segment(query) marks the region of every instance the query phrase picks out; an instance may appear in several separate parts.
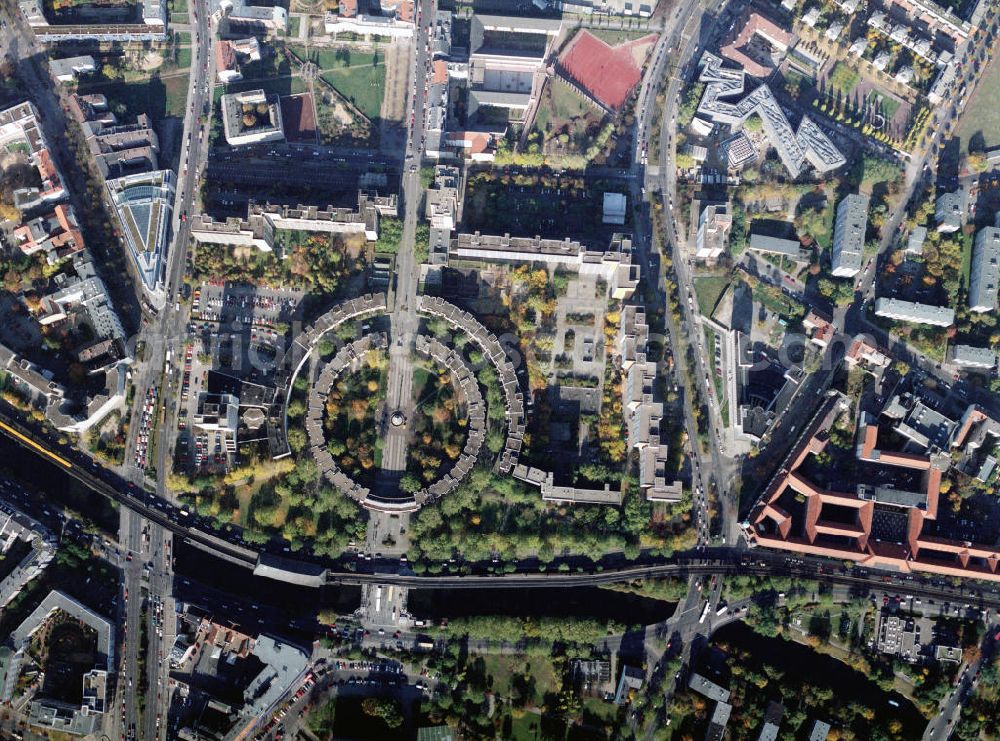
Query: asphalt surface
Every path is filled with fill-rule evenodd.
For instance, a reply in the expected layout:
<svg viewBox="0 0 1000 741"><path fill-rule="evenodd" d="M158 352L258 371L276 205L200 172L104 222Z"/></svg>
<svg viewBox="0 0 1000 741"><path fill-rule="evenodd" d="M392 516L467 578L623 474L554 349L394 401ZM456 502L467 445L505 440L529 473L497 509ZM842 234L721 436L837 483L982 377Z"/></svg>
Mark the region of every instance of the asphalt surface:
<svg viewBox="0 0 1000 741"><path fill-rule="evenodd" d="M172 219L172 240L163 262L163 297L149 296L151 304L161 307L156 315L149 318L138 339L145 343L144 359L133 368L137 397L152 386L161 390L156 416L156 459L147 461L156 471L155 491L161 498L169 497L164 480L170 468L170 451L179 386L184 330L187 319L187 307L178 304L175 297L183 279L190 228L183 216L190 215L207 149L208 116L199 128L200 115L210 98L211 32L206 26L206 4L201 0L194 0L190 8L192 15L192 72L179 157L179 170ZM167 668L162 660L172 640L173 604L171 597L171 561L169 553L171 533L155 522L131 513L122 517L129 525L123 529L123 544L136 555L126 569L126 585L130 598L122 633L127 641L123 690L125 723L122 732L134 738L151 739L165 737L168 698L163 689ZM153 498L146 494L146 472L133 466L140 405L134 405L123 475L137 485L132 495L145 500L147 511ZM139 625L143 615L147 621L146 692L146 713L140 714L137 701ZM176 370L163 382L167 351L172 350ZM144 598L147 608L144 614L139 611Z"/></svg>
<svg viewBox="0 0 1000 741"><path fill-rule="evenodd" d="M121 710L113 715L115 725L114 738L123 736L129 740L142 738L138 733L142 722L138 700L140 637L140 626L143 604L141 572L142 566L141 557L144 521L142 517L126 508L122 508L119 540L130 557L124 565L124 588L118 604L122 606L118 632L122 654L122 661L118 684L120 694Z"/></svg>
<svg viewBox="0 0 1000 741"><path fill-rule="evenodd" d="M674 127L681 79L677 74L696 53L698 34L706 10L720 4L703 2L667 9L660 37L652 53L652 61L642 83L637 102L635 147L630 182L632 200L648 210L658 197L665 228L660 235L663 252L671 256L678 288L683 325L676 324L667 302L664 273L660 272L656 281L657 299L663 306L675 366L674 373L678 384L685 386L693 376L702 398L711 402L713 397L703 360L701 324L696 303L684 298L693 296L682 240L678 238L672 205L676 197ZM714 490L722 505L722 542L732 544L737 542L736 512L730 502L736 501L737 462L720 451L721 419L713 405L710 409L709 442L706 457L696 436L689 433L688 453L692 468L693 514L699 547L704 547L711 541L709 495ZM716 610L721 584L705 595L700 590L700 578L689 576L687 593L675 614L700 616L707 598L710 612ZM647 210L635 219L635 240L644 270L662 262L663 254L657 262L651 259L652 247L649 231L653 223ZM655 171L648 168L648 152L651 128L659 124L660 160ZM685 428L690 431L699 429L693 415L692 394L686 393L683 404ZM695 339L695 369L688 371L682 335L689 341ZM686 662L690 660L690 628L683 632L682 659ZM657 110L656 94L668 72L662 113ZM659 373L664 376L667 370L660 365Z"/></svg>
<svg viewBox="0 0 1000 741"><path fill-rule="evenodd" d="M143 721L144 733L139 736L143 739L164 739L166 735L166 722L169 697L167 690L169 675L169 665L166 660L176 634L176 618L173 595L172 545L173 535L157 524L149 523L149 533L144 545L145 574L148 600L147 621L148 650L146 666L147 670L147 686L146 711Z"/></svg>
<svg viewBox="0 0 1000 741"><path fill-rule="evenodd" d="M1000 584L966 581L953 586L943 579L924 579L919 576L857 567L849 573L840 573L843 563L826 559L797 559L782 553L763 550L746 551L735 548L701 547L692 552L676 553L667 561L658 564L610 568L594 572L531 572L491 575L418 576L401 572L398 561L373 560L360 566L364 571L328 571L328 584L377 584L427 588L466 588L525 587L546 588L593 585L647 578L723 573L771 573L817 579L828 582L869 586L887 584L897 585L916 595L976 602L992 607L1000 604ZM120 484L116 486L92 474L89 462L84 469L80 464L67 471L87 486L179 535L196 545L219 549L232 560L248 567L257 561L252 550L231 545L186 524L192 517L183 515L178 509ZM17 423L0 415L0 420L9 425Z"/></svg>
<svg viewBox="0 0 1000 741"><path fill-rule="evenodd" d="M140 391L160 381L167 349L172 344L178 354L187 311L174 305L174 296L182 278L190 228L180 215L190 215L205 155L205 128L199 128L198 117L212 91L205 74L211 67L209 37L195 23L193 28L194 62L189 106L185 117L181 161L188 164L180 176L174 214L174 239L167 258L163 307L143 333L148 354L138 373ZM698 44L688 25L699 26L706 4L690 4L668 17L640 96L635 166L621 176L630 179L634 204L642 200L646 186L656 186L664 199L664 213L670 216L676 193L673 129L677 94L684 80L672 75L666 90L666 107L662 117L660 173L640 180L650 126L655 122L655 84L676 56L684 66ZM672 328L696 339L694 376L703 398L709 401L712 421L707 459L695 447L693 462L699 520L707 512L704 492L717 483L723 511L723 532L727 543L737 543L737 514L733 494L737 473L736 462L721 451L717 431L721 423L710 385L697 306L685 301L685 290L691 288L691 276L672 217L668 218L664 246L672 252L684 309L684 327ZM152 562L148 579L151 605L170 599L169 532L123 507L121 539L128 549L144 558L133 557L125 566L124 620L134 628L140 618L144 563ZM594 574L526 574L503 577L434 577L434 586L453 588L542 585L550 588L631 578L638 573L717 573L734 568L731 555L699 566L669 565ZM395 337L410 337L417 323L415 299L420 270L413 251L420 199L418 172L404 169L401 191L405 210L403 244L397 259ZM121 687L126 697L122 732L141 738L159 738L164 732L152 711L141 720L131 687L137 680L138 637L125 644ZM736 618L737 605L727 613L714 621L718 590L707 596L714 597L706 621L699 620L703 597L692 587L672 626L687 646L695 636ZM432 2L424 2L415 48L413 113L422 114L427 61L425 43ZM167 495L163 482L167 470L175 381L162 396L166 411L158 429L157 494ZM161 659L169 633L153 621L156 610L150 609L150 701L165 676ZM799 575L847 584L906 584L905 577L871 574L864 577L826 573L827 564L799 568ZM430 586L431 578L394 574L345 574L334 578L344 583L385 584L387 590L411 585ZM912 160L906 174L907 197L919 183L922 171L952 118L950 109L921 158ZM422 153L423 115L416 115L408 137L407 162L418 166ZM940 596L968 594L962 589L907 584L910 593ZM847 312L842 328L876 332L859 311ZM901 207L891 215L880 249L886 252L904 215ZM637 219L637 240L644 266L649 264L649 239L642 219ZM941 723L955 714L967 684L961 684L944 708ZM873 295L876 269L865 271L858 293L867 299ZM46 127L59 120L48 105L38 101ZM769 555L762 573L782 572ZM6 48L17 48L9 30L0 40ZM684 413L689 430L695 428L689 404ZM707 543L708 529L699 526L699 543ZM142 486L143 474L133 469L129 476ZM981 604L998 604L996 596L985 596ZM678 371L682 371L684 359L677 352ZM172 527L175 511L164 524ZM924 369L943 378L936 368ZM723 549L705 550L706 557ZM200 2L191 9L197 18ZM160 513L145 503L146 511ZM916 365L924 367L916 355Z"/></svg>
<svg viewBox="0 0 1000 741"><path fill-rule="evenodd" d="M387 405L389 413L399 410L406 420L413 410L413 383L412 349L419 323L417 303L421 264L416 255L416 228L423 215L420 211L422 200L419 170L424 151L425 112L426 94L431 73L428 41L433 20L434 4L432 0L422 0L417 7L417 27L413 42L414 60L411 66L412 78L408 94L410 121L408 125L403 173L400 191L403 211L403 227L400 247L396 256L394 280L390 293L391 307L390 320L391 332L389 354ZM398 495L398 483L405 471L408 432L405 425L401 427L389 427L386 432L386 445L382 458L382 465L376 476L376 492L387 498ZM399 589L391 602L399 611L383 610L381 600L369 590L365 591L363 603L374 624L386 625L387 617L394 622L405 607L405 590ZM393 529L392 515L372 510L369 520L367 542L378 545L377 530L387 532ZM397 539L395 546L382 546L380 550L398 555L404 543Z"/></svg>
<svg viewBox="0 0 1000 741"><path fill-rule="evenodd" d="M624 178L629 182L631 201L643 210L634 220L633 246L638 251L638 261L648 276L662 261L662 255L654 260L649 209L654 199L652 191L656 189L665 192L661 177L647 170L650 129L659 122L661 129L661 173L668 158L664 143L670 135L675 96L672 90L677 80L673 78L665 94L665 103L662 118L657 118L658 110L656 95L662 80L677 59L676 53L679 48L687 49L685 28L692 18L697 22L704 11L699 4L691 4L669 12L660 30L660 37L651 54L651 62L641 84L636 106L636 124L632 167L626 171L604 169L603 176ZM707 544L710 540L707 493L712 485L711 471L723 473L722 482L729 483L734 477L731 461L723 458L712 442L707 460L693 436L689 442L695 519L699 544ZM687 384L686 357L676 349L683 346L679 336L701 337L700 329L692 332L691 325L698 320L692 317L685 328L676 325L667 306L666 286L663 274L659 273L656 280L650 282L656 293L656 302L663 307L675 365L674 373L678 383ZM664 249L673 255L675 270L680 258L673 221L663 204L668 227L662 237ZM682 404L686 430L697 429L689 398ZM658 373L667 377L666 365L661 361Z"/></svg>

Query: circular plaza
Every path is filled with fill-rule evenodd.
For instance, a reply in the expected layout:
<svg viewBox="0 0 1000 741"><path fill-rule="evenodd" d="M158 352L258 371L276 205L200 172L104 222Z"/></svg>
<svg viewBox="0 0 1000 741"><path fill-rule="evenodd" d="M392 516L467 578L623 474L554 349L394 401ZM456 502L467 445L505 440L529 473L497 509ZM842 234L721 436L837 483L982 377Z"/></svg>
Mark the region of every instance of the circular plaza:
<svg viewBox="0 0 1000 741"><path fill-rule="evenodd" d="M310 453L315 459L321 476L339 491L367 508L393 512L411 511L454 490L470 473L483 453L491 418L477 375L483 367L491 367L500 389L504 407L502 415L495 409L491 419L501 421L504 444L492 464L507 474L515 467L525 424L523 400L513 366L498 339L469 313L440 298L420 295L415 309L419 319L444 321L450 333L432 335L415 322L409 331L401 332L386 307L386 294L370 294L341 303L315 321L295 342L300 357L289 381L289 395L300 373L308 379L307 408L304 420ZM483 358L478 366L468 360L468 351L474 348L473 358Z"/></svg>

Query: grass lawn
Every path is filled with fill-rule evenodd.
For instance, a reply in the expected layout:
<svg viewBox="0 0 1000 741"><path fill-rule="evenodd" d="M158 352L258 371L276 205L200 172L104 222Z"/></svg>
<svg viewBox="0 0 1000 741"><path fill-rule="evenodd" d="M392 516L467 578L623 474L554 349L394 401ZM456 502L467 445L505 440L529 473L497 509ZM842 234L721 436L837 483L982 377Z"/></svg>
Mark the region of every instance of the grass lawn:
<svg viewBox="0 0 1000 741"><path fill-rule="evenodd" d="M106 95L111 106L121 103L127 111L121 120L134 120L137 115L148 114L155 125L167 118L183 116L187 102L189 78L182 75L171 77L154 77L137 80L94 81L81 84L79 88L79 94L99 93ZM180 134L180 127L174 127L173 131L175 136ZM166 147L166 143L161 139L161 145Z"/></svg>
<svg viewBox="0 0 1000 741"><path fill-rule="evenodd" d="M589 697L582 700L582 707L585 715L599 718L603 721L609 723L613 721L617 715L618 711L618 706L599 698Z"/></svg>
<svg viewBox="0 0 1000 741"><path fill-rule="evenodd" d="M312 61L323 71L356 67L373 66L377 64L384 64L384 54L377 52L362 52L346 48L334 49L325 49L315 48L308 50L304 45L289 45L290 50L298 57Z"/></svg>
<svg viewBox="0 0 1000 741"><path fill-rule="evenodd" d="M541 97L533 124L533 130L537 131L547 140L555 136L557 132L568 133L570 142L569 151L576 151L582 140L589 144L589 139L585 136L587 127L601 118L601 114L582 96L568 85L554 78L547 85Z"/></svg>
<svg viewBox="0 0 1000 741"><path fill-rule="evenodd" d="M589 28L591 34L600 39L613 46L637 39L649 35L650 31L646 30L607 29Z"/></svg>
<svg viewBox="0 0 1000 741"><path fill-rule="evenodd" d="M806 208L800 211L797 205L797 220L800 225L799 234L808 234L819 244L822 249L827 249L831 247L833 230L835 218L835 209L833 203L834 194L830 192L826 193L827 200L818 211L816 208ZM810 200L811 204L816 203Z"/></svg>
<svg viewBox="0 0 1000 741"><path fill-rule="evenodd" d="M553 85L551 90L552 114L554 118L565 120L584 115L593 110L593 106L581 95L567 84L558 83Z"/></svg>
<svg viewBox="0 0 1000 741"><path fill-rule="evenodd" d="M380 62L376 65L366 64L362 66L339 69L324 73L321 78L329 83L342 95L349 100L368 118L373 120L379 117L383 100L386 69L384 62Z"/></svg>
<svg viewBox="0 0 1000 741"><path fill-rule="evenodd" d="M168 4L168 8L171 14L178 13L188 13L188 4L187 0L169 0Z"/></svg>
<svg viewBox="0 0 1000 741"><path fill-rule="evenodd" d="M844 95L849 95L857 84L860 78L859 73L843 62L838 61L829 75L827 80L830 87L836 91L840 92Z"/></svg>
<svg viewBox="0 0 1000 741"><path fill-rule="evenodd" d="M810 80L794 69L791 68L781 74L785 82L785 89L793 91L791 94L797 100L802 93L803 88L812 84Z"/></svg>
<svg viewBox="0 0 1000 741"><path fill-rule="evenodd" d="M80 94L102 93L108 97L108 102L112 107L118 102L126 107L126 114L120 118L126 121L132 120L141 113L147 113L154 121L158 121L166 115L167 107L167 87L173 78L162 79L157 77L142 80L119 82L101 82L93 84L81 84L79 90ZM181 88L186 88L187 77L180 77ZM181 110L185 109L182 101Z"/></svg>
<svg viewBox="0 0 1000 741"><path fill-rule="evenodd" d="M968 240L963 250L959 278L960 285L967 290L969 285L972 253L974 244L972 240Z"/></svg>
<svg viewBox="0 0 1000 741"><path fill-rule="evenodd" d="M899 101L892 97L883 95L875 91L870 91L868 98L868 102L875 105L881 105L887 121L891 121L895 115L900 105Z"/></svg>
<svg viewBox="0 0 1000 741"><path fill-rule="evenodd" d="M984 73L971 101L968 102L956 132L962 153L968 151L970 141L982 137L981 145L986 148L1000 145L1000 106L996 105L1000 97L1000 65L993 61Z"/></svg>
<svg viewBox="0 0 1000 741"><path fill-rule="evenodd" d="M421 389L424 387L431 376L431 371L423 365L419 364L414 364L413 369L413 376L412 387L415 389Z"/></svg>
<svg viewBox="0 0 1000 741"><path fill-rule="evenodd" d="M181 76L177 77L167 78L163 80L166 96L166 106L165 115L170 116L183 116L187 102L188 86L189 81L187 77Z"/></svg>
<svg viewBox="0 0 1000 741"><path fill-rule="evenodd" d="M177 57L176 64L179 69L185 69L191 67L192 55L192 51L190 47L182 47L177 50Z"/></svg>
<svg viewBox="0 0 1000 741"><path fill-rule="evenodd" d="M180 12L176 13L171 13L170 18L170 22L173 24L189 24L189 17L187 13Z"/></svg>
<svg viewBox="0 0 1000 741"><path fill-rule="evenodd" d="M753 300L761 304L771 311L782 317L787 321L796 321L806 313L801 302L793 301L779 289L761 281L753 291Z"/></svg>
<svg viewBox="0 0 1000 741"><path fill-rule="evenodd" d="M729 283L729 278L721 276L708 276L694 278L694 287L700 314L706 317L710 317Z"/></svg>
<svg viewBox="0 0 1000 741"><path fill-rule="evenodd" d="M528 712L520 717L512 717L511 734L512 741L534 741L541 738L541 715L534 713Z"/></svg>
<svg viewBox="0 0 1000 741"><path fill-rule="evenodd" d="M708 359L708 363L711 367L711 373L717 402L721 403L724 398L722 383L722 377L716 372L715 355L715 349L717 345L718 335L711 327L704 327L706 353Z"/></svg>
<svg viewBox="0 0 1000 741"><path fill-rule="evenodd" d="M327 717L326 723L331 723L333 728L331 738L371 739L373 741L389 741L393 739L411 739L415 734L415 729L405 722L400 728L390 729L382 719L366 715L361 707L363 698L352 696L337 696L334 711L327 711L333 716L332 721Z"/></svg>
<svg viewBox="0 0 1000 741"><path fill-rule="evenodd" d="M300 30L300 17L296 16L289 19L288 32L288 37L298 37Z"/></svg>
<svg viewBox="0 0 1000 741"><path fill-rule="evenodd" d="M485 672L487 677L492 677L492 691L503 697L510 697L513 693L512 688L515 676L527 674L533 682L533 696L529 704L541 705L546 694L557 690L559 685L554 666L548 657L540 656L512 656L489 654L482 657L485 663Z"/></svg>
<svg viewBox="0 0 1000 741"><path fill-rule="evenodd" d="M183 45L190 45L192 40L191 32L187 31L179 31L174 33L178 44Z"/></svg>

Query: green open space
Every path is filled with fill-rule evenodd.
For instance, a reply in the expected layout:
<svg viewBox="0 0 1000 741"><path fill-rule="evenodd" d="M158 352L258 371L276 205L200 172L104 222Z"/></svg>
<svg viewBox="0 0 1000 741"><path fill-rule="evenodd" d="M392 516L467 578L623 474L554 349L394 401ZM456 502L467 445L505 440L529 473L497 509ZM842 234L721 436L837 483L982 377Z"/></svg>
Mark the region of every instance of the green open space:
<svg viewBox="0 0 1000 741"><path fill-rule="evenodd" d="M549 94L547 98L549 105L539 106L535 121L535 127L544 132L548 131L549 125L560 126L575 117L582 116L594 109L583 96L578 93L571 87L558 81L551 81L548 87Z"/></svg>
<svg viewBox="0 0 1000 741"><path fill-rule="evenodd" d="M591 34L600 39L613 46L628 42L648 35L651 31L645 30L613 29L611 28L588 28Z"/></svg>
<svg viewBox="0 0 1000 741"><path fill-rule="evenodd" d="M142 80L120 81L99 81L81 83L79 90L80 94L100 93L106 95L112 108L117 104L123 104L127 110L124 120L129 120L144 112L157 122L166 117L183 115L187 98L188 77L182 76L164 77L155 76Z"/></svg>
<svg viewBox="0 0 1000 741"><path fill-rule="evenodd" d="M326 399L323 427L326 433L328 449L346 473L367 485L373 483L380 451L376 411L385 398L387 368L384 357L373 351L369 351L364 358L364 363L358 371L338 378ZM328 347L324 346L318 350L325 355L332 355L335 346L330 342Z"/></svg>
<svg viewBox="0 0 1000 741"><path fill-rule="evenodd" d="M355 67L347 67L326 72L322 75L322 79L331 85L345 98L358 108L364 116L371 120L379 117L383 100L386 69L384 61L380 61Z"/></svg>
<svg viewBox="0 0 1000 741"><path fill-rule="evenodd" d="M188 78L183 76L178 76L163 79L165 90L165 116L183 116L187 102L188 84Z"/></svg>
<svg viewBox="0 0 1000 741"><path fill-rule="evenodd" d="M560 157L560 162L568 169L582 168L586 162L581 157L587 151L590 158L603 151L612 130L611 126L600 127L605 115L568 84L556 78L550 81L545 87L538 103L532 129L528 138L528 151L540 146L547 156Z"/></svg>
<svg viewBox="0 0 1000 741"><path fill-rule="evenodd" d="M989 148L1000 145L1000 106L996 105L1000 98L1000 65L992 61L982 76L972 100L967 106L961 116L959 125L956 132L962 151L967 151L971 142L982 148Z"/></svg>
<svg viewBox="0 0 1000 741"><path fill-rule="evenodd" d="M715 354L715 350L718 340L718 335L711 327L705 326L704 331L707 362L710 369L717 402L722 403L724 395L721 375L716 372Z"/></svg>
<svg viewBox="0 0 1000 741"><path fill-rule="evenodd" d="M971 262L973 249L973 245L971 241L967 240L963 245L962 252L962 258L959 275L959 279L960 285L967 290L969 285L971 268Z"/></svg>
<svg viewBox="0 0 1000 741"><path fill-rule="evenodd" d="M170 18L170 22L174 24L189 24L189 17L187 13L177 12L179 13L171 13Z"/></svg>
<svg viewBox="0 0 1000 741"><path fill-rule="evenodd" d="M704 276L694 278L694 288L699 308L699 312L702 316L710 317L729 283L729 278L725 276Z"/></svg>
<svg viewBox="0 0 1000 741"><path fill-rule="evenodd" d="M180 13L187 13L189 9L187 0L169 0L168 4L168 8L171 14Z"/></svg>
<svg viewBox="0 0 1000 741"><path fill-rule="evenodd" d="M396 739L409 739L414 737L415 729L409 726L403 721L404 709L401 704L387 697L375 697L365 698L344 694L327 701L334 706L331 710L324 708L322 720L317 723L324 738L348 738L368 740L389 741ZM384 708L390 708L395 706L395 710L391 710L387 713L394 720L388 720L382 713Z"/></svg>
<svg viewBox="0 0 1000 741"><path fill-rule="evenodd" d="M465 430L468 420L450 374L444 366L416 364L414 368L413 385L416 401L413 413L407 422L411 437L407 451L407 474L402 477L401 486L405 491L414 492L435 480L457 460L464 446Z"/></svg>
<svg viewBox="0 0 1000 741"><path fill-rule="evenodd" d="M176 31L175 34L175 38L178 44L184 45L185 44L190 45L192 40L191 32L187 31Z"/></svg>
<svg viewBox="0 0 1000 741"><path fill-rule="evenodd" d="M800 237L811 237L823 250L832 247L832 239L835 216L836 212L832 201L834 193L827 191L824 198L801 198L796 207L795 225L796 231ZM776 263L783 269L794 274L794 268L790 269L786 266L787 257Z"/></svg>
<svg viewBox="0 0 1000 741"><path fill-rule="evenodd" d="M535 741L542 738L541 731L541 715L534 712L527 712L513 717L510 729L511 738L514 741Z"/></svg>
<svg viewBox="0 0 1000 741"><path fill-rule="evenodd" d="M299 16L289 17L288 31L287 34L290 37L298 37L300 30L300 20L301 20Z"/></svg>
<svg viewBox="0 0 1000 741"><path fill-rule="evenodd" d="M190 47L182 47L177 50L176 64L178 68L183 69L190 68L192 60L192 51Z"/></svg>
<svg viewBox="0 0 1000 741"><path fill-rule="evenodd" d="M803 93L812 89L813 85L813 80L793 68L790 68L780 74L784 81L783 90L793 98L797 100L801 97Z"/></svg>
<svg viewBox="0 0 1000 741"><path fill-rule="evenodd" d="M838 61L829 75L827 80L830 87L844 95L849 95L857 84L860 78L859 73L844 62Z"/></svg>
<svg viewBox="0 0 1000 741"><path fill-rule="evenodd" d="M313 62L323 71L359 67L372 66L384 63L384 55L380 52L360 51L346 47L332 48L311 48L298 44L288 45L289 50L301 59Z"/></svg>
<svg viewBox="0 0 1000 741"><path fill-rule="evenodd" d="M510 697L517 695L523 698L527 705L541 706L546 694L557 691L561 683L558 672L550 656L517 656L490 654L483 657L485 676L492 679L492 690L501 697Z"/></svg>
<svg viewBox="0 0 1000 741"><path fill-rule="evenodd" d="M887 121L892 120L901 104L898 100L890 96L884 95L877 91L872 90L867 97L868 105L880 106Z"/></svg>

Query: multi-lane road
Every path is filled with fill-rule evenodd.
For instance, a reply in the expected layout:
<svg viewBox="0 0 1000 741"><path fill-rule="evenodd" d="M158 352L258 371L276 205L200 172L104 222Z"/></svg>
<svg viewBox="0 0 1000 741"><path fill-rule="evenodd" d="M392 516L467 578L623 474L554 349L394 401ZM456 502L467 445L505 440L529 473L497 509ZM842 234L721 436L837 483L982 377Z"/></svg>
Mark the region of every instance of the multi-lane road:
<svg viewBox="0 0 1000 741"><path fill-rule="evenodd" d="M400 480L406 469L407 430L405 420L413 411L413 370L411 358L419 323L417 304L421 264L417 256L416 234L422 200L419 170L425 148L426 100L431 70L429 38L434 18L434 0L421 0L416 9L417 31L414 38L414 55L407 95L409 117L401 186L403 217L402 237L396 259L394 283L391 288L391 341L389 356L387 403L389 414L399 412L405 422L399 427L389 423L385 435L385 446L376 482L376 494L388 499L398 496ZM366 542L370 551L399 555L405 550L405 538L400 537L400 529L405 526L407 514L371 511ZM406 592L401 587L374 585L363 591L363 608L374 625L394 625L405 608Z"/></svg>
<svg viewBox="0 0 1000 741"><path fill-rule="evenodd" d="M676 196L673 132L679 92L685 82L681 73L701 42L704 15L717 13L719 0L708 0L668 10L650 68L641 88L637 116L635 163L629 173L634 204L645 200L646 190L659 193L666 217L662 243L672 257L681 294L683 326L669 326L675 341L681 332L693 341L696 349L693 373L685 374L682 353L674 354L681 377L693 377L703 399L713 399L697 306L686 301L693 280L672 214ZM376 560L373 573L333 572L331 583L366 584L370 592L384 589L385 598L413 587L466 588L556 588L660 576L692 576L723 573L793 574L866 590L885 583L914 594L1000 605L996 589L980 593L939 583L922 582L907 576L833 569L824 561L791 563L785 556L709 548L696 554L684 554L671 562L593 573L521 573L499 576L415 576ZM170 547L173 532L198 539L176 510L136 490L115 489L111 496L123 504L121 540L133 557L125 564L125 586L129 599L122 602L125 625L136 626L145 613L149 638L147 713L140 717L133 686L138 683L138 630L132 630L123 655L121 732L139 738L160 738L166 729L157 719L165 716L164 665L173 627L156 616L172 617ZM147 355L136 372L136 386L143 392L151 386L161 387L167 348L179 352L187 309L177 301L190 235L188 221L207 154L208 118L203 112L211 110L211 33L203 0L192 3L193 68L178 166L179 176L173 219L173 238L164 263L162 302L141 335ZM420 201L419 166L423 152L424 102L428 63L427 38L434 3L424 0L421 4L413 70L410 125L401 188L404 217L403 242L397 260L393 336L409 337L416 326L415 302L420 268L414 249ZM720 449L718 408L710 405L712 421L706 455L693 440L693 476L697 489L696 504L703 518L707 512L705 493L715 484L721 500L724 543L735 543L737 520L733 493L737 472L737 462ZM164 384L156 460L156 494L166 498L165 476L168 469L176 384ZM692 615L699 615L703 597L692 588L678 613L686 633L700 630ZM652 264L650 235L644 219L636 219L636 241L643 266ZM651 127L660 125L660 149L656 172L644 172ZM941 132L937 131L920 159L907 169L907 188L912 189ZM656 116L656 92L665 73L669 72L662 118ZM32 48L30 38L17 39L9 30L0 39L7 48ZM903 214L902 207L892 214L882 247L886 248ZM871 295L875 271L868 271L860 294ZM141 488L145 483L144 473L134 468L126 472ZM689 404L684 408L687 428L696 429ZM42 104L48 126L59 119ZM112 485L83 471L106 490ZM665 301L665 284L659 279L660 301ZM707 532L700 528L699 543L707 543ZM713 609L719 593L711 593Z"/></svg>
<svg viewBox="0 0 1000 741"><path fill-rule="evenodd" d="M120 723L120 727L115 733L115 738L124 735L128 739L136 739L141 722L141 711L139 705L139 686L141 681L139 676L140 648L139 628L142 618L143 599L141 573L142 564L141 557L144 522L142 516L127 508L120 508L121 524L119 538L127 554L124 566L124 584L120 602L120 633L122 656L118 686L121 710L114 715L114 723Z"/></svg>
<svg viewBox="0 0 1000 741"><path fill-rule="evenodd" d="M738 460L720 449L724 430L709 378L711 371L704 360L703 333L697 302L686 300L693 295L692 277L683 239L678 233L672 207L676 200L675 140L673 135L680 91L685 83L683 73L704 40L702 34L706 16L715 16L722 0L704 0L696 3L682 4L667 10L662 32L641 88L637 104L634 164L633 197L638 189L651 205L658 200L664 216L660 238L664 255L671 258L678 285L682 324L676 326L667 310L667 326L671 336L677 377L684 381L691 378L710 410L708 443L704 451L695 435L691 436L691 457L696 509L700 518L699 537L704 542L708 536L708 495L713 489L722 506L722 529L717 534L727 543L735 542L737 534L734 492L738 479ZM659 158L652 167L647 167L653 128L659 126ZM650 218L636 219L637 242L650 250L650 240L644 233L649 227ZM689 393L684 409L686 429L697 430L692 406L694 396ZM681 349L690 343L694 350L694 367L688 372L688 361ZM665 299L665 285L661 274L659 281L661 300ZM657 108L657 91L662 89L663 110Z"/></svg>
<svg viewBox="0 0 1000 741"><path fill-rule="evenodd" d="M170 466L170 447L173 437L179 374L164 375L168 349L173 351L178 367L188 309L178 301L190 236L187 216L198 193L199 178L206 156L211 96L211 34L206 3L201 0L192 1L192 72L177 167L178 177L172 219L172 239L162 264L162 298L160 310L150 319L138 338L145 344L144 361L136 367L134 381L140 395L150 388L160 389L157 415L155 472L155 489L158 497L169 497L165 482ZM127 642L122 687L124 727L121 732L133 738L154 739L165 737L168 702L165 655L169 652L173 629L171 548L173 533L159 522L123 508L123 542L133 558L126 568L127 617L133 631L122 631ZM132 465L142 405L134 406L130 440L126 452L125 474L144 490L146 473ZM145 713L140 713L137 705L139 676L139 620L145 620ZM136 497L145 498L145 491L133 490Z"/></svg>
<svg viewBox="0 0 1000 741"><path fill-rule="evenodd" d="M678 264L685 259L677 240L675 224L667 205L674 200L663 175L673 161L673 154L667 152L667 143L672 137L673 112L676 107L676 90L679 79L675 73L690 53L691 25L699 26L705 8L703 4L691 3L667 11L659 38L651 54L651 62L643 79L637 100L633 163L627 174L634 203L642 204L643 214L635 219L633 242L644 270L649 270L658 263L654 256L649 207L659 190L665 216L665 229L659 236L664 255L671 256L681 286L687 285L684 274ZM708 498L714 483L717 487L717 494L725 501L735 479L735 462L718 449L718 435L711 434L706 456L695 435L690 438L691 473L698 543L706 544L710 538ZM702 335L698 318L689 313L684 327L676 325L669 311L665 278L662 271L650 284L657 292L657 304L663 306L674 359L676 377L684 384L691 375L695 378L703 398L710 399L708 387L701 388L703 372L700 363L692 374L687 374L687 359L679 349L686 346L680 335L696 342ZM651 134L655 126L660 126L660 163L655 169L647 169ZM697 429L689 393L682 409L687 430ZM662 111L657 107L657 95L664 78L670 75ZM728 543L734 541L736 531L722 533ZM665 365L661 364L660 373L666 373Z"/></svg>

